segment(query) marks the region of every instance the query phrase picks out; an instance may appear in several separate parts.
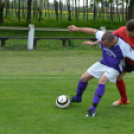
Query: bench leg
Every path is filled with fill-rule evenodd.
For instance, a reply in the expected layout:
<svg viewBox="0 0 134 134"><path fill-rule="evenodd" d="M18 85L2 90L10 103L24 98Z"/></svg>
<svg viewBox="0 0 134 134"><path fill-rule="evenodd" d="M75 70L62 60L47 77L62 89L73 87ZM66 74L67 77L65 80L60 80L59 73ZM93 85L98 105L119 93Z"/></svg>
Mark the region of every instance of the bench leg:
<svg viewBox="0 0 134 134"><path fill-rule="evenodd" d="M1 39L1 46L4 46L5 44L6 39Z"/></svg>
<svg viewBox="0 0 134 134"><path fill-rule="evenodd" d="M37 41L38 40L34 39L34 44L33 44L35 48L37 45Z"/></svg>
<svg viewBox="0 0 134 134"><path fill-rule="evenodd" d="M66 45L66 41L68 40L62 40L62 44L64 48Z"/></svg>

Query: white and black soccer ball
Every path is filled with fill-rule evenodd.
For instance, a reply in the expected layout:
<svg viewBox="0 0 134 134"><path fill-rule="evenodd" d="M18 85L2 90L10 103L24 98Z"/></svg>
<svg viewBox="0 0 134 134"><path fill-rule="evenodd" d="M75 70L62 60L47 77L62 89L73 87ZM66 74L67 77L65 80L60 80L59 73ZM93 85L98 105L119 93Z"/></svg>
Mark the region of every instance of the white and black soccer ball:
<svg viewBox="0 0 134 134"><path fill-rule="evenodd" d="M66 95L62 95L58 96L56 100L56 104L58 108L67 108L70 104L70 100L68 96Z"/></svg>

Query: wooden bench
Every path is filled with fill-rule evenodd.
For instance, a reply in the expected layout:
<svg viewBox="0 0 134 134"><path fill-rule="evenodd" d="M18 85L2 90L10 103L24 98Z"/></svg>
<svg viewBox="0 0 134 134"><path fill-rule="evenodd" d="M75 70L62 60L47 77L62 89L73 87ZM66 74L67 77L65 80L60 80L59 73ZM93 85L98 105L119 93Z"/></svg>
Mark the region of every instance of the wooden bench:
<svg viewBox="0 0 134 134"><path fill-rule="evenodd" d="M57 39L62 40L62 44L64 48L66 45L66 41L76 39L85 39L95 41L96 39L97 38L93 38L81 37L82 38L78 37L79 38L73 37L72 38L66 37L35 37L34 40L34 46L37 46L37 41L43 39ZM28 37L0 37L1 42L1 46L5 46L6 42L6 40L11 39L28 39Z"/></svg>

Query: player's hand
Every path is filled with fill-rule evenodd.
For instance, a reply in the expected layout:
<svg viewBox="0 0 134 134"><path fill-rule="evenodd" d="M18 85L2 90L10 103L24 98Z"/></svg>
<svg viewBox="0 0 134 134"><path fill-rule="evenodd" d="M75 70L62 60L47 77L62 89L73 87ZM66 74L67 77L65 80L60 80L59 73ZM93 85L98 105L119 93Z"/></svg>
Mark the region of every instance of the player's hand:
<svg viewBox="0 0 134 134"><path fill-rule="evenodd" d="M72 25L68 27L68 29L70 32L75 31L77 31L78 28L76 26Z"/></svg>
<svg viewBox="0 0 134 134"><path fill-rule="evenodd" d="M94 42L90 41L85 41L85 43L84 41L82 45L89 45L94 46L95 45Z"/></svg>

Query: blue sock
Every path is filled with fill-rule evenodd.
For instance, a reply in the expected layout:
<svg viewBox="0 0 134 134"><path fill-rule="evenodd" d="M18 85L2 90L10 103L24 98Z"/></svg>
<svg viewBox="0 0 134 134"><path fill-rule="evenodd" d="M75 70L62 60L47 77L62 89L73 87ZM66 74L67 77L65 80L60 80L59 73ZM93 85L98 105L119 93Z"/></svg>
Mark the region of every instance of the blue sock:
<svg viewBox="0 0 134 134"><path fill-rule="evenodd" d="M78 100L82 98L82 95L86 88L87 88L88 82L83 82L80 80L78 84L77 90L75 98L76 99Z"/></svg>
<svg viewBox="0 0 134 134"><path fill-rule="evenodd" d="M96 89L95 93L92 104L94 104L89 108L92 109L95 111L97 106L100 101L102 96L104 95L105 91L105 85L103 84L98 84L98 88Z"/></svg>

